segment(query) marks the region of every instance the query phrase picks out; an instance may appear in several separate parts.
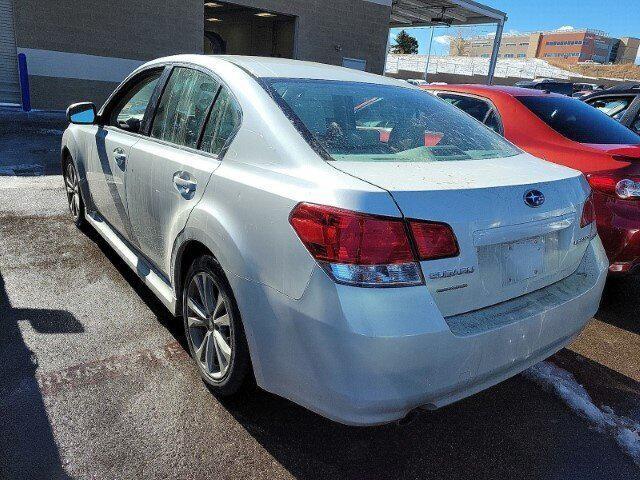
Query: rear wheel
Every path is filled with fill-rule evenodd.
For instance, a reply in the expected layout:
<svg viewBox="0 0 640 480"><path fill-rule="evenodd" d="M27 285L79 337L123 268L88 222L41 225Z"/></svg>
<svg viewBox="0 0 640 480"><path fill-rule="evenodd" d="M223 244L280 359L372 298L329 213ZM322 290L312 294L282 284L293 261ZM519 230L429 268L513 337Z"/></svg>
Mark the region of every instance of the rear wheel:
<svg viewBox="0 0 640 480"><path fill-rule="evenodd" d="M79 185L79 178L74 164L72 159L68 158L64 168L64 176L65 188L67 196L69 209L75 225L80 228L84 226L85 222L85 209Z"/></svg>
<svg viewBox="0 0 640 480"><path fill-rule="evenodd" d="M186 276L183 292L183 315L185 331L191 355L195 361L203 379L213 392L221 396L229 396L240 390L248 376L250 361L244 330L232 291L217 262L213 257L206 255L194 261Z"/></svg>

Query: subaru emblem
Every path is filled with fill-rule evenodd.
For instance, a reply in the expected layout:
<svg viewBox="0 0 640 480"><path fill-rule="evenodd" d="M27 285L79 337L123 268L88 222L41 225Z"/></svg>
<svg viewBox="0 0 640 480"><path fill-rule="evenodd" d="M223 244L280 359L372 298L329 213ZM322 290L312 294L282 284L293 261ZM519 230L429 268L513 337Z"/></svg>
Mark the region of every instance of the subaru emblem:
<svg viewBox="0 0 640 480"><path fill-rule="evenodd" d="M524 202L529 206L533 208L537 208L544 204L545 200L544 194L538 190L530 190L525 193L524 198Z"/></svg>

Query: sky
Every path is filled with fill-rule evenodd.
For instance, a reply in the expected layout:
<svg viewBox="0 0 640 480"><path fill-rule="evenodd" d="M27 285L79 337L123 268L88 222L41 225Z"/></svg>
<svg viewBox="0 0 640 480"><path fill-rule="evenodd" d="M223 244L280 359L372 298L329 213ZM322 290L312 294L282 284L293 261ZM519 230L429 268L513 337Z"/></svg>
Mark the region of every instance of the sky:
<svg viewBox="0 0 640 480"><path fill-rule="evenodd" d="M482 3L507 13L509 19L505 25L505 32L527 32L539 30L554 30L562 27L589 28L604 31L614 37L629 36L640 37L640 0L610 0L606 2L602 0L478 0ZM435 28L432 54L442 54L448 52L447 35L455 35L456 29ZM430 28L407 30L418 39L420 46L420 53L426 53L429 44ZM476 27L474 33L482 34L496 31L495 27ZM397 31L391 34L395 38ZM640 64L640 55L636 62Z"/></svg>

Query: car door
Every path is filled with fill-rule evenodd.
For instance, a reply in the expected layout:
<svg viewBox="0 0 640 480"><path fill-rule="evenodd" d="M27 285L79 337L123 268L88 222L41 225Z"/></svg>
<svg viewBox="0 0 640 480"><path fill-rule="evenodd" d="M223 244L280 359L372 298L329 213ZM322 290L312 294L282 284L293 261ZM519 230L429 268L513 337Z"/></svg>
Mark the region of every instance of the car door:
<svg viewBox="0 0 640 480"><path fill-rule="evenodd" d="M135 76L116 92L103 109L101 125L95 135L95 146L90 163L90 171L87 176L94 204L100 214L113 228L130 241L134 239L127 208L126 190L125 186L130 154L132 146L142 138L141 131L144 119L152 96L162 73L162 68L147 71Z"/></svg>
<svg viewBox="0 0 640 480"><path fill-rule="evenodd" d="M168 275L170 268L170 258L175 238L185 225L189 214L201 197L213 172L219 165L228 139L235 133L240 121L239 107L225 86L208 72L182 66L175 66L159 101L148 137L137 142L132 149L130 177L127 182L127 199L133 230L143 254L154 263L161 272Z"/></svg>

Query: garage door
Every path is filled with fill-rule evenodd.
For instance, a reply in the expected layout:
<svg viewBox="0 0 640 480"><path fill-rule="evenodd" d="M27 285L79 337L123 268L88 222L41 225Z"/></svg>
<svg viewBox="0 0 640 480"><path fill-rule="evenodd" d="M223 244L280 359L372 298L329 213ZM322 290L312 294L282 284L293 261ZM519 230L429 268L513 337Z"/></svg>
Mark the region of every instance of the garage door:
<svg viewBox="0 0 640 480"><path fill-rule="evenodd" d="M0 0L0 103L20 103L20 92L18 76L16 47L14 29L13 0Z"/></svg>

